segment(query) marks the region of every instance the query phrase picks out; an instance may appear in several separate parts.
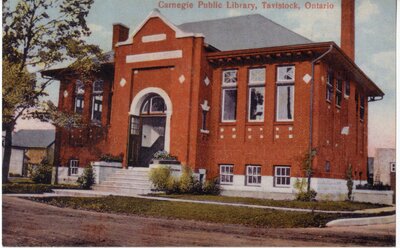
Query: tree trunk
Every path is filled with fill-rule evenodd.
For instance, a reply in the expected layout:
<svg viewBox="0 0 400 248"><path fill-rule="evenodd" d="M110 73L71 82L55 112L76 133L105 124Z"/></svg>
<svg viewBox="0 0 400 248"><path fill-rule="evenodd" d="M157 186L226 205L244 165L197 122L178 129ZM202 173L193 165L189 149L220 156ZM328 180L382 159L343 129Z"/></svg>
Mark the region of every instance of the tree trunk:
<svg viewBox="0 0 400 248"><path fill-rule="evenodd" d="M9 172L11 155L12 149L12 133L14 126L12 125L7 125L5 129L6 135L5 133L4 144L3 158L2 177L2 182L4 183L8 182L8 176Z"/></svg>

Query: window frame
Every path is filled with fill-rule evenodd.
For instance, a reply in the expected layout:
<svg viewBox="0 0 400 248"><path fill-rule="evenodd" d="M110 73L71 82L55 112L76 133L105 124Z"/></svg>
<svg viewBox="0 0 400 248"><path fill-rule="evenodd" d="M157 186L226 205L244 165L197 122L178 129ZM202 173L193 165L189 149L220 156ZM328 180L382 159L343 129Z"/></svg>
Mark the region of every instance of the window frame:
<svg viewBox="0 0 400 248"><path fill-rule="evenodd" d="M102 119L102 115L103 99L104 85L104 81L102 80L95 80L93 84L92 91L92 97L91 116L91 121L96 122L100 122L101 124ZM101 90L96 90L96 83L100 83L101 81L102 87L101 85ZM99 119L95 118L95 111L101 113L99 114L100 118ZM96 101L100 101L102 103L96 103ZM99 100L98 98L100 97L101 99ZM96 109L97 106L97 111Z"/></svg>
<svg viewBox="0 0 400 248"><path fill-rule="evenodd" d="M84 110L84 103L85 87L84 83L80 80L78 78L75 83L75 87L74 91L75 95L74 99L74 112L80 114L82 114Z"/></svg>
<svg viewBox="0 0 400 248"><path fill-rule="evenodd" d="M246 186L261 186L262 181L262 177L261 173L262 167L261 165L249 164L250 165L246 165L246 173L245 178ZM256 178L255 182L256 181L259 181L255 183L254 182L250 182L249 178ZM250 168L252 168L251 173L250 175L249 171L250 173ZM255 173L254 174L254 169L256 169ZM252 179L251 181L253 181Z"/></svg>
<svg viewBox="0 0 400 248"><path fill-rule="evenodd" d="M274 166L274 187L278 187L287 188L291 187L291 166L285 165L278 165ZM282 175L282 172L281 175L278 175L278 169L289 169L289 175ZM283 182L281 179L279 184L278 182L278 178L284 178L285 183L283 185L282 181ZM286 178L289 178L289 184L286 184Z"/></svg>
<svg viewBox="0 0 400 248"><path fill-rule="evenodd" d="M266 72L266 68L264 67L260 67L258 68L249 68L248 71L249 75L248 80L248 98L247 103L248 107L247 108L248 113L247 116L247 121L250 122L263 122L265 118L265 92ZM262 88L263 103L262 104L262 118L260 119L251 119L251 99L252 101L251 95L252 89L260 89L258 88ZM253 80L252 77L252 72L255 71L260 71L262 70L263 71L264 77L262 81ZM257 104L256 107L258 106Z"/></svg>
<svg viewBox="0 0 400 248"><path fill-rule="evenodd" d="M326 86L326 97L325 97L327 102L331 103L333 99L334 91L334 75L332 71L328 71L327 75Z"/></svg>
<svg viewBox="0 0 400 248"><path fill-rule="evenodd" d="M79 175L79 159L70 159L69 162L70 175L72 176L76 176Z"/></svg>
<svg viewBox="0 0 400 248"><path fill-rule="evenodd" d="M350 82L349 80L345 80L344 83L344 94L345 98L348 98L349 97L351 93Z"/></svg>
<svg viewBox="0 0 400 248"><path fill-rule="evenodd" d="M232 185L234 180L234 175L233 171L234 165L232 164L220 164L219 167L219 176L220 184L223 185ZM228 181L222 180L223 176L225 177L223 178L229 178L230 181ZM225 171L223 173L223 169L224 167ZM228 170L225 169L229 168L228 169Z"/></svg>
<svg viewBox="0 0 400 248"><path fill-rule="evenodd" d="M222 95L221 100L221 122L224 123L232 123L236 122L237 118L237 111L238 91L237 83L238 81L238 69L227 69L222 71L222 82L221 86L222 90L221 91ZM224 119L225 107L225 95L227 91L236 91L235 105L234 110L234 119ZM225 83L226 73L233 73L231 72L235 72L235 83Z"/></svg>
<svg viewBox="0 0 400 248"><path fill-rule="evenodd" d="M396 162L390 162L390 172L391 172L395 173L396 171Z"/></svg>
<svg viewBox="0 0 400 248"><path fill-rule="evenodd" d="M343 99L343 80L340 79L336 79L336 83L335 87L336 91L335 98L335 103L336 107L341 108Z"/></svg>
<svg viewBox="0 0 400 248"><path fill-rule="evenodd" d="M360 98L359 111L359 117L361 122L363 122L365 117L365 99L364 95L360 95L359 100Z"/></svg>
<svg viewBox="0 0 400 248"><path fill-rule="evenodd" d="M275 95L276 99L275 104L276 104L275 109L275 121L278 122L293 122L294 120L295 106L295 72L296 68L295 65L278 65L276 71L276 80L277 78L275 89L276 93ZM279 105L280 107L279 96L280 88L284 87L288 87L287 86L291 87L293 89L292 91L293 97L291 105L291 119L286 118L284 119L280 119L279 116ZM280 69L284 68L288 68L289 67L293 68L293 80L286 80L284 79L280 81L279 74Z"/></svg>

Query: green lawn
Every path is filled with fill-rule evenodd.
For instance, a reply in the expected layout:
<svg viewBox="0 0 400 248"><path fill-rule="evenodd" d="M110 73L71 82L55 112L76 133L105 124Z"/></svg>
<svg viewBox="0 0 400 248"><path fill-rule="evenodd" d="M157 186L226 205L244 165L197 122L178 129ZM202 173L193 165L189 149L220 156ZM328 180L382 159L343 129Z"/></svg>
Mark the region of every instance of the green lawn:
<svg viewBox="0 0 400 248"><path fill-rule="evenodd" d="M346 217L365 216L367 215L346 214L332 214L310 213L261 209L205 204L162 201L130 197L114 196L106 197L61 197L29 198L32 200L60 207L67 207L76 209L91 210L100 212L117 213L166 218L202 221L217 223L238 224L260 227L287 228L296 227L321 227L331 220Z"/></svg>
<svg viewBox="0 0 400 248"><path fill-rule="evenodd" d="M193 200L204 201L224 202L231 203L240 203L254 205L270 206L279 207L295 208L314 209L320 210L339 211L353 211L357 210L375 208L384 207L388 205L365 203L354 202L344 201L324 201L308 202L284 200L276 200L262 199L239 197L218 196L210 195L169 195L164 194L160 195L154 195L168 198Z"/></svg>

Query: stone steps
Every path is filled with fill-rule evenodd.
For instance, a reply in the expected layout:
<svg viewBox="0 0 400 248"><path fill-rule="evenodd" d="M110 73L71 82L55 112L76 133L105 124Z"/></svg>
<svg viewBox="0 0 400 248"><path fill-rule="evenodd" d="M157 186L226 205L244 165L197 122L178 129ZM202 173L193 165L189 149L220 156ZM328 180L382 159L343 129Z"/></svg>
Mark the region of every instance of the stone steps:
<svg viewBox="0 0 400 248"><path fill-rule="evenodd" d="M106 180L95 186L93 188L95 192L108 192L117 195L131 195L146 194L151 193L152 185L150 181L148 176L150 169L148 168L138 168L134 167L136 168L122 169L117 171L108 177L107 176Z"/></svg>

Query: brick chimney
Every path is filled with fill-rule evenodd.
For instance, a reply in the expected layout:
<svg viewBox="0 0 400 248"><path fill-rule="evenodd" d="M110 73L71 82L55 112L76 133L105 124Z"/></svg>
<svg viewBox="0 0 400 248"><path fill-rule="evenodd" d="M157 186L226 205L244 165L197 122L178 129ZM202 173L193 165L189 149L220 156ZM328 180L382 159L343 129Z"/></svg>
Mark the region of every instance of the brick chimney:
<svg viewBox="0 0 400 248"><path fill-rule="evenodd" d="M355 50L354 46L355 42L355 1L353 0L341 0L341 47L344 52L353 60L354 60L355 56Z"/></svg>
<svg viewBox="0 0 400 248"><path fill-rule="evenodd" d="M129 28L122 24L118 23L114 24L113 25L113 29L112 46L113 51L115 47L115 45L116 43L127 40L129 35Z"/></svg>

